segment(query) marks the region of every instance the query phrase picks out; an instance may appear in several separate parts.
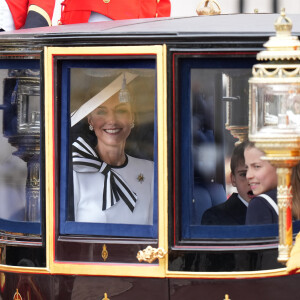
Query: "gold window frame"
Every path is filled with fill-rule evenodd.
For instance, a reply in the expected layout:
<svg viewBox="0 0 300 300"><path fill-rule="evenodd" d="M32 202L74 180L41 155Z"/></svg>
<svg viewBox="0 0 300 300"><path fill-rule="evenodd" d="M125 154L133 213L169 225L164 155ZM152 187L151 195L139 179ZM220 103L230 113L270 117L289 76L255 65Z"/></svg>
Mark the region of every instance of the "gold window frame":
<svg viewBox="0 0 300 300"><path fill-rule="evenodd" d="M57 228L55 228L55 172L54 139L55 135L54 128L54 86L55 82L54 77L54 56L82 56L121 55L154 55L156 58L157 66L156 70L157 78L157 144L158 150L157 155L158 159L157 163L158 183L158 242L159 248L167 249L167 197L168 193L167 188L167 116L166 93L166 46L155 46L129 46L97 47L44 47L44 54L45 82L45 128L46 192L46 267L51 273L62 274L97 275L132 276L155 277L164 277L166 272L166 258L160 259L158 265L139 264L138 259L136 264L116 263L98 262L100 263L80 262L73 263L55 260L55 236Z"/></svg>

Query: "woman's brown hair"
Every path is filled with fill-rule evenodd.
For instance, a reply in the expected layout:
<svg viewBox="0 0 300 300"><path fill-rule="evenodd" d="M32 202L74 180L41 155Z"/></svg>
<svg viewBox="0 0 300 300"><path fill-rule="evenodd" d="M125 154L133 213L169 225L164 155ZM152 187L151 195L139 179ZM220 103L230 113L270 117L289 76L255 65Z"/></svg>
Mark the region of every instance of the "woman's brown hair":
<svg viewBox="0 0 300 300"><path fill-rule="evenodd" d="M293 217L298 220L299 218L300 220L300 163L293 167L292 171L291 182L293 195L292 204L292 209Z"/></svg>

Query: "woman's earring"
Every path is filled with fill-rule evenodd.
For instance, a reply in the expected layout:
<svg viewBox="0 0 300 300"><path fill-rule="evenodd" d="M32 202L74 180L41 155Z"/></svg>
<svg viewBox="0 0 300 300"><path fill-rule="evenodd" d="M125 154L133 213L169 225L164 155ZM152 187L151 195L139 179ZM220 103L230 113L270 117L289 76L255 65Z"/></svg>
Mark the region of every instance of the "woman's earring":
<svg viewBox="0 0 300 300"><path fill-rule="evenodd" d="M92 131L94 130L93 126L90 124L89 125L89 130Z"/></svg>
<svg viewBox="0 0 300 300"><path fill-rule="evenodd" d="M135 125L134 122L135 121L132 122L130 127L132 128L130 129L133 129Z"/></svg>

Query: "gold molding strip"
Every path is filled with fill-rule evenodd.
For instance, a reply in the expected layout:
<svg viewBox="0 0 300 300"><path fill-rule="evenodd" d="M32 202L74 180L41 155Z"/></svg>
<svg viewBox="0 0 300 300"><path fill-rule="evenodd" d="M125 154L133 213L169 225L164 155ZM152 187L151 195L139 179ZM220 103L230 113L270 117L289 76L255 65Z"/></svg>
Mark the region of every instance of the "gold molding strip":
<svg viewBox="0 0 300 300"><path fill-rule="evenodd" d="M194 279L192 278L205 279L237 279L256 278L273 277L286 276L287 274L286 268L281 268L279 269L259 271L255 271L233 272L184 272L168 271L166 275L166 277L171 278L187 278Z"/></svg>

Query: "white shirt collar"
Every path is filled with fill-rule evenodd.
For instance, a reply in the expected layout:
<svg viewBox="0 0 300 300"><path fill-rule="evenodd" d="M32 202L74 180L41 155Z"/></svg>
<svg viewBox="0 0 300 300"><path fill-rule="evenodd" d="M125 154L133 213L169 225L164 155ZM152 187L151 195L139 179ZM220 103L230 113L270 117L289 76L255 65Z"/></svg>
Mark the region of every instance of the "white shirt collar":
<svg viewBox="0 0 300 300"><path fill-rule="evenodd" d="M241 203L244 203L247 208L249 203L245 200L238 194L238 198L243 202Z"/></svg>

